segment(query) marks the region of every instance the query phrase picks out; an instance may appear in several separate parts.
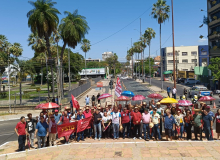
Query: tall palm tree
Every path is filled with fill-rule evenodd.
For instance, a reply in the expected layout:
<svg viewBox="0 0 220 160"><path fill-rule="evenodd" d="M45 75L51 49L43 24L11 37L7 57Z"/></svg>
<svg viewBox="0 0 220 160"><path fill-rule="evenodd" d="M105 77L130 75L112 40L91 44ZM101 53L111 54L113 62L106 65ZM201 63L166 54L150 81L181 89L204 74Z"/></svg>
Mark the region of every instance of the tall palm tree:
<svg viewBox="0 0 220 160"><path fill-rule="evenodd" d="M161 50L161 24L165 22L165 21L169 19L169 15L168 15L170 11L170 6L166 4L166 1L164 0L159 0L154 4L153 5L153 6L151 14L155 20L156 18L158 22L158 23L160 26L160 48L161 64L161 74L162 88L163 90L163 68Z"/></svg>
<svg viewBox="0 0 220 160"><path fill-rule="evenodd" d="M142 78L144 79L142 79L144 84L145 80L145 71L144 58L144 51L147 46L146 43L147 43L147 39L142 35L140 38L141 47L143 55L142 60L143 58L142 63L142 76L143 74Z"/></svg>
<svg viewBox="0 0 220 160"><path fill-rule="evenodd" d="M86 66L86 53L90 50L91 44L90 46L90 41L87 39L83 39L81 43L82 44L81 48L82 50L85 54L85 76L87 79Z"/></svg>
<svg viewBox="0 0 220 160"><path fill-rule="evenodd" d="M60 14L60 12L53 6L57 3L56 2L52 2L52 0L38 0L34 2L33 1L29 1L29 2L34 8L27 13L28 21L28 25L33 33L38 33L38 35L40 38L44 38L46 42L46 46L48 54L50 59L52 58L50 46L50 37L53 32L56 32L57 26L59 22L58 14ZM52 75L52 80L53 96L54 98L54 82L53 73ZM53 70L52 63L50 63L51 71L52 74L53 72Z"/></svg>
<svg viewBox="0 0 220 160"><path fill-rule="evenodd" d="M134 68L133 65L133 56L135 52L134 51L134 47L132 47L127 51L128 53L128 60L130 56L132 60L132 79L133 77Z"/></svg>
<svg viewBox="0 0 220 160"><path fill-rule="evenodd" d="M134 52L138 54L138 61L139 59L139 54L142 53L141 44L141 42L139 41L137 42L136 42L133 44L134 48ZM140 63L137 63L136 66L136 71L137 73L137 69L138 67L139 75L139 80L140 78L140 70L139 66L140 68ZM137 75L136 74L136 76L137 76Z"/></svg>
<svg viewBox="0 0 220 160"><path fill-rule="evenodd" d="M150 49L151 41L154 37L155 38L156 33L155 32L152 28L147 28L147 30L145 30L144 36L147 40L147 43L149 47L149 66L150 80L150 86L151 84L151 70L150 55Z"/></svg>

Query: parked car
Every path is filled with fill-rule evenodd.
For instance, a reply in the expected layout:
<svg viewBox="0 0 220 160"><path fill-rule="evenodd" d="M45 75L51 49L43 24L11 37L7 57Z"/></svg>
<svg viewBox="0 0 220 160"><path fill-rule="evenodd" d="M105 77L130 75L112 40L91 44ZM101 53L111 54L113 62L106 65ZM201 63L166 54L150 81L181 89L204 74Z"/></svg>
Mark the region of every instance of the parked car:
<svg viewBox="0 0 220 160"><path fill-rule="evenodd" d="M198 80L192 79L194 78L187 78L186 80L185 78L184 84L200 84L200 81Z"/></svg>
<svg viewBox="0 0 220 160"><path fill-rule="evenodd" d="M177 83L184 83L186 78L178 78L177 81Z"/></svg>
<svg viewBox="0 0 220 160"><path fill-rule="evenodd" d="M213 92L207 89L207 87L200 85L198 85L193 87L189 90L188 94L189 92L189 96L190 98L194 97L195 93L198 97L199 98L200 98L204 96L213 96Z"/></svg>

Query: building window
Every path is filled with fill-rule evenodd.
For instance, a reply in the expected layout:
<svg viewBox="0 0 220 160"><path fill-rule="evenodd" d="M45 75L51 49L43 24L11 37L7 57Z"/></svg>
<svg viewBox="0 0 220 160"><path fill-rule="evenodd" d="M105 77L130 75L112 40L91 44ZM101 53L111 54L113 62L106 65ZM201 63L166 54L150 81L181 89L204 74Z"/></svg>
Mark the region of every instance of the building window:
<svg viewBox="0 0 220 160"><path fill-rule="evenodd" d="M191 59L191 62L194 63L196 62L197 64L197 59Z"/></svg>
<svg viewBox="0 0 220 160"><path fill-rule="evenodd" d="M212 0L210 1L211 7L213 7L218 4L220 3L220 0Z"/></svg>
<svg viewBox="0 0 220 160"><path fill-rule="evenodd" d="M207 66L207 58L202 58L202 66Z"/></svg>
<svg viewBox="0 0 220 160"><path fill-rule="evenodd" d="M173 60L168 60L168 63L173 63Z"/></svg>
<svg viewBox="0 0 220 160"><path fill-rule="evenodd" d="M207 53L208 52L205 51L201 52L201 55L207 55Z"/></svg>
<svg viewBox="0 0 220 160"><path fill-rule="evenodd" d="M174 55L172 54L174 53L167 53L167 57L168 55L169 57Z"/></svg>
<svg viewBox="0 0 220 160"><path fill-rule="evenodd" d="M191 56L197 56L197 52L196 51L192 51L191 54Z"/></svg>
<svg viewBox="0 0 220 160"><path fill-rule="evenodd" d="M189 54L186 52L182 52L182 56L187 56Z"/></svg>
<svg viewBox="0 0 220 160"><path fill-rule="evenodd" d="M188 59L182 59L182 63L188 63Z"/></svg>

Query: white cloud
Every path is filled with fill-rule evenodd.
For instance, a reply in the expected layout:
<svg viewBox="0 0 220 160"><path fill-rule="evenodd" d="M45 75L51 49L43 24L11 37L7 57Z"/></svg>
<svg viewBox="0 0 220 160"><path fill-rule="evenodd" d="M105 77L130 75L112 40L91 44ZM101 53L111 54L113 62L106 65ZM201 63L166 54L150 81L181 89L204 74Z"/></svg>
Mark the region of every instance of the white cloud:
<svg viewBox="0 0 220 160"><path fill-rule="evenodd" d="M209 40L204 38L203 39L199 39L198 41L199 43L203 43Z"/></svg>

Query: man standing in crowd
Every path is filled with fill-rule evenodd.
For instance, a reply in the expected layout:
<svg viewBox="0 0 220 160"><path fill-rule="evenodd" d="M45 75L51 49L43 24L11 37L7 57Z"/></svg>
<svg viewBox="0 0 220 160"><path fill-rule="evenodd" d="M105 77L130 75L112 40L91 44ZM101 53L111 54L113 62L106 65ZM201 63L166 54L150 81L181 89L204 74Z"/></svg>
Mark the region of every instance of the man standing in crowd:
<svg viewBox="0 0 220 160"><path fill-rule="evenodd" d="M20 119L20 122L18 122L15 128L15 131L18 137L18 141L19 147L18 151L24 151L25 149L26 133L25 127L26 127L25 117L23 115Z"/></svg>
<svg viewBox="0 0 220 160"><path fill-rule="evenodd" d="M89 106L86 106L85 111L84 110L83 114L85 117L86 118L92 117L91 111L89 110ZM86 139L87 135L89 139L92 135L92 125L91 128L85 130L86 135L85 136Z"/></svg>
<svg viewBox="0 0 220 160"><path fill-rule="evenodd" d="M175 100L176 98L176 93L177 91L175 87L173 87L172 92L172 96Z"/></svg>
<svg viewBox="0 0 220 160"><path fill-rule="evenodd" d="M60 119L61 115L59 112L58 114L58 110L55 110L54 118L56 123L58 123Z"/></svg>
<svg viewBox="0 0 220 160"><path fill-rule="evenodd" d="M100 100L98 98L100 97L100 93L98 93L97 98L98 104L100 104Z"/></svg>
<svg viewBox="0 0 220 160"><path fill-rule="evenodd" d="M146 140L148 138L150 141L150 131L149 124L151 121L151 117L150 113L149 113L147 108L145 108L144 111L144 113L142 113L143 129L144 133L144 139ZM147 137L146 135L146 130L147 132Z"/></svg>
<svg viewBox="0 0 220 160"><path fill-rule="evenodd" d="M35 126L37 122L35 119L32 119L32 115L31 113L27 114L28 118L28 120L26 122L26 128L25 126L27 134L27 135L29 138L31 145L30 147L32 148L36 148L34 146L34 136Z"/></svg>
<svg viewBox="0 0 220 160"><path fill-rule="evenodd" d="M78 132L77 135L77 141L78 143L80 139L80 137L82 141L86 141L84 139L84 131L80 131L82 132ZM83 114L82 110L80 110L78 116L77 114L77 119L78 121L85 118L85 116Z"/></svg>
<svg viewBox="0 0 220 160"><path fill-rule="evenodd" d="M90 99L88 95L87 95L86 99L85 97L86 105L89 105Z"/></svg>
<svg viewBox="0 0 220 160"><path fill-rule="evenodd" d="M35 133L35 138L37 134L38 136L38 148L41 148L41 144L42 142L42 147L45 147L46 145L45 141L46 141L47 136L48 138L49 129L47 128L49 128L48 124L44 121L44 117L42 116L40 116L40 122L37 123Z"/></svg>
<svg viewBox="0 0 220 160"><path fill-rule="evenodd" d="M151 116L152 121L154 125L152 129L153 129L154 137L156 140L158 135L158 139L161 140L160 131L160 116L157 112L157 108L154 108L153 110L153 114Z"/></svg>
<svg viewBox="0 0 220 160"><path fill-rule="evenodd" d="M167 142L168 140L168 136L172 142L172 138L173 130L175 130L175 120L173 116L172 117L170 109L167 109L166 112L167 113L163 116L165 117L164 120L165 132Z"/></svg>
<svg viewBox="0 0 220 160"><path fill-rule="evenodd" d="M202 114L201 116L198 111L195 111L195 114L193 116L193 122L194 128L195 140L199 140L198 139L197 137L199 133L200 136L200 140L202 140L202 126L201 122L202 118Z"/></svg>
<svg viewBox="0 0 220 160"><path fill-rule="evenodd" d="M170 97L170 93L171 89L168 85L167 88L167 93L168 97Z"/></svg>
<svg viewBox="0 0 220 160"><path fill-rule="evenodd" d="M115 106L114 110L111 114L112 116L112 124L113 128L114 140L119 138L119 127L121 124L121 115L119 111L118 113L118 108L119 107Z"/></svg>
<svg viewBox="0 0 220 160"><path fill-rule="evenodd" d="M53 113L52 116L51 114L48 120L49 128L49 146L53 146L56 145L56 140L57 128L57 124L55 120Z"/></svg>
<svg viewBox="0 0 220 160"><path fill-rule="evenodd" d="M123 139L125 139L125 127L127 130L127 138L129 138L130 128L130 123L129 112L126 107L124 107L122 112L121 113L121 121L123 128Z"/></svg>
<svg viewBox="0 0 220 160"><path fill-rule="evenodd" d="M204 110L203 113L204 113L203 120L204 124L203 128L204 126L205 135L208 141L209 140L213 140L213 138L211 132L213 124L212 117L208 114L207 110Z"/></svg>
<svg viewBox="0 0 220 160"><path fill-rule="evenodd" d="M140 112L138 111L138 107L135 107L134 112L132 111L130 115L133 117L134 130L134 134L135 134L133 139L135 140L136 138L137 131L138 133L139 139L143 139L140 137L142 136L141 129L141 123L140 125L141 119L142 117Z"/></svg>
<svg viewBox="0 0 220 160"><path fill-rule="evenodd" d="M185 96L185 97L187 101L187 96L188 92L186 88L185 87L183 93Z"/></svg>
<svg viewBox="0 0 220 160"><path fill-rule="evenodd" d="M95 113L93 115L94 123L93 121L94 127L94 133L95 137L94 140L96 140L97 138L97 131L98 133L98 138L100 141L101 139L101 122L102 118L101 114L100 114L98 109L96 109Z"/></svg>

